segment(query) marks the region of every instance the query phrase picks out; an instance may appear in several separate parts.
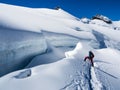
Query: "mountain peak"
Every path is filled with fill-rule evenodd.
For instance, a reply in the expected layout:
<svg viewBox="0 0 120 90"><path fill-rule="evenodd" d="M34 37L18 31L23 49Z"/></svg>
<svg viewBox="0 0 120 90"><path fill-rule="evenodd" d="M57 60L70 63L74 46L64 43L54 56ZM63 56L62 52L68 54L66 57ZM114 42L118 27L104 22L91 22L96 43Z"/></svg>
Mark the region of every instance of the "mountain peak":
<svg viewBox="0 0 120 90"><path fill-rule="evenodd" d="M98 14L92 17L93 21L95 19L101 20L109 24L112 24L112 20L111 20L107 17L103 15Z"/></svg>

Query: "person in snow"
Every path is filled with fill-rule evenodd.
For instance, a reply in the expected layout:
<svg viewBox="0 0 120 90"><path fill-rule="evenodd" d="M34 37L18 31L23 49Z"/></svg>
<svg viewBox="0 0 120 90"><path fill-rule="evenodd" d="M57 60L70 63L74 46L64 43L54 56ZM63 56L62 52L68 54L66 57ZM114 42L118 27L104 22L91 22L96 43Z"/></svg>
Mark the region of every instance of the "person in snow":
<svg viewBox="0 0 120 90"><path fill-rule="evenodd" d="M89 56L86 56L84 59L85 62L87 59L90 60L91 63L94 68L94 64L93 61L94 55L92 51L89 51Z"/></svg>

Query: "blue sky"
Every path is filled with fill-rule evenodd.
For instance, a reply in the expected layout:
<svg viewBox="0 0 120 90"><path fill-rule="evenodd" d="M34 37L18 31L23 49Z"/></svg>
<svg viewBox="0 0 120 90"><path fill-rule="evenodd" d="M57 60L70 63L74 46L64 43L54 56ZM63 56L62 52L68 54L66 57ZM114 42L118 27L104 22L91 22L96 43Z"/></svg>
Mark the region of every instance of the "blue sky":
<svg viewBox="0 0 120 90"><path fill-rule="evenodd" d="M109 17L110 19L115 20L120 20L120 0L0 0L1 3L5 3L10 4L22 6L36 8L53 8L57 6L59 6L66 11L72 14L77 17L81 18L82 17L86 17L90 18L94 15L98 14L102 14Z"/></svg>

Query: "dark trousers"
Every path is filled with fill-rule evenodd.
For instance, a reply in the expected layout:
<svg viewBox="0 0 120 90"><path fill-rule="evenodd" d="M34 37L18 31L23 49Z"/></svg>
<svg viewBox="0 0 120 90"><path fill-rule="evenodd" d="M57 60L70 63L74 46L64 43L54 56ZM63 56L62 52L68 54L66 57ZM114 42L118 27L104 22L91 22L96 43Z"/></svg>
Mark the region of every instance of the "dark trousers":
<svg viewBox="0 0 120 90"><path fill-rule="evenodd" d="M84 60L85 62L87 59L90 60L91 63L94 68L93 58L91 56L91 58L88 56L86 56Z"/></svg>

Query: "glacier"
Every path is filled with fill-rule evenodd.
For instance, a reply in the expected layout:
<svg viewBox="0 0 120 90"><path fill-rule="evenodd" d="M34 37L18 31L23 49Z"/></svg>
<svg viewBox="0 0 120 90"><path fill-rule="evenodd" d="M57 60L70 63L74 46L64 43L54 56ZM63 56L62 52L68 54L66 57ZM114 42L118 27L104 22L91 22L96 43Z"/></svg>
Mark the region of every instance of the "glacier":
<svg viewBox="0 0 120 90"><path fill-rule="evenodd" d="M1 72L0 75L1 76L12 71L13 71L23 68L30 62L32 58L39 54L41 54L45 52L47 48L47 45L45 39L43 38L41 33L37 33L25 31L21 31L14 29L2 27L0 27L0 42L1 40L0 45L0 63L1 61L0 66L1 66L0 71ZM43 46L42 48L38 46Z"/></svg>
<svg viewBox="0 0 120 90"><path fill-rule="evenodd" d="M120 78L119 66L120 62L119 57L120 59L120 37L119 39L120 33L120 21L113 21L109 24L101 20L97 19L92 20L87 18L80 19L76 17L61 9L57 10L44 8L30 8L11 5L0 3L0 67L1 65L0 72L0 90L59 90L120 90L119 82L120 83L119 77ZM91 49L95 53L94 63L95 67L92 67L89 61L84 62L84 58Z"/></svg>

